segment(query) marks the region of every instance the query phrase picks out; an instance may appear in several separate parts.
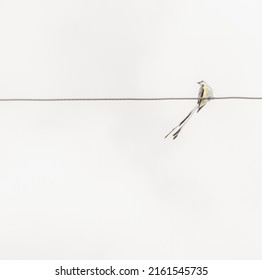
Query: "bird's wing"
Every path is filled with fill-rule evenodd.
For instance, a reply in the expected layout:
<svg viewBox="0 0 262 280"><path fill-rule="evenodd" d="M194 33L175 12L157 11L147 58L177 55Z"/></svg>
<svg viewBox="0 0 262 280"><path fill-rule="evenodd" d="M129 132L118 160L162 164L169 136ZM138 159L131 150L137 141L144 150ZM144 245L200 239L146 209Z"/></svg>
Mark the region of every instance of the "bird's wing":
<svg viewBox="0 0 262 280"><path fill-rule="evenodd" d="M199 89L198 100L198 104L199 108L202 107L203 104L202 104L204 100L202 99L204 95L204 88L202 85Z"/></svg>

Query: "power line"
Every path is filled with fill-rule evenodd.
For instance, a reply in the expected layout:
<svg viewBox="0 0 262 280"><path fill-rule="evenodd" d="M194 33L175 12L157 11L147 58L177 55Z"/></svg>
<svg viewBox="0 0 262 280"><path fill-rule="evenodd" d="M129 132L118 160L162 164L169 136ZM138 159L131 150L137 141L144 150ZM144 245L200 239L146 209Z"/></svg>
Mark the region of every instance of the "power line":
<svg viewBox="0 0 262 280"><path fill-rule="evenodd" d="M78 102L88 101L92 102L93 101L174 101L197 100L200 98L194 97L157 97L155 98L0 98L0 102L67 102L80 101ZM262 100L262 97L255 97L231 96L227 96L225 97L221 97L203 98L201 99L218 100L227 100L231 99L246 100Z"/></svg>

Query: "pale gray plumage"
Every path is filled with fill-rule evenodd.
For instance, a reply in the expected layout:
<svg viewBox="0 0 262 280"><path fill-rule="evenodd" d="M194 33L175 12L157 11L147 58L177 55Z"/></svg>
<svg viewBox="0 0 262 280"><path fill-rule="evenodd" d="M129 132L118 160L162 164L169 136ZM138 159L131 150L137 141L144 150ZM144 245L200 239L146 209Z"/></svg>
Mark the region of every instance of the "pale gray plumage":
<svg viewBox="0 0 262 280"><path fill-rule="evenodd" d="M209 101L213 98L213 91L212 89L206 82L202 81L200 82L197 83L201 86L200 87L198 97L199 98L197 104L189 114L183 120L183 121L170 131L165 137L165 138L168 137L173 131L173 140L178 136L182 129L195 112L197 110L198 113L206 104Z"/></svg>

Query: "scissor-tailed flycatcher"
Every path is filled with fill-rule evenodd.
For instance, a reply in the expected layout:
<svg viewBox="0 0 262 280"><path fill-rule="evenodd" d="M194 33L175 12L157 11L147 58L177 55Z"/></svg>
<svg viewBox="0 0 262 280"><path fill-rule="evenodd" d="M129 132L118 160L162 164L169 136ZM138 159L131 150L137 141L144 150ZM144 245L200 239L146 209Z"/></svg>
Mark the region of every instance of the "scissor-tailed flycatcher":
<svg viewBox="0 0 262 280"><path fill-rule="evenodd" d="M165 137L165 138L168 137L173 131L173 140L178 136L184 126L192 116L195 113L196 109L198 113L204 106L205 106L208 101L212 99L213 95L213 91L212 89L206 82L202 81L197 83L201 86L199 90L198 101L197 105L194 108L186 117L183 121L169 132Z"/></svg>

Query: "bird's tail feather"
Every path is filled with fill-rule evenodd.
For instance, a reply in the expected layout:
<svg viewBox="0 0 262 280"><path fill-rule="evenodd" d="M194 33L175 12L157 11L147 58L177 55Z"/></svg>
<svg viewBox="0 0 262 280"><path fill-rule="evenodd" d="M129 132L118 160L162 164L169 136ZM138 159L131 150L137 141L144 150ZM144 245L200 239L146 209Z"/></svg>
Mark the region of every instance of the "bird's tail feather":
<svg viewBox="0 0 262 280"><path fill-rule="evenodd" d="M177 137L181 130L188 121L192 116L196 110L197 110L199 106L197 104L193 109L179 124L168 133L165 137L166 138L173 132L174 132L173 137L174 140Z"/></svg>

